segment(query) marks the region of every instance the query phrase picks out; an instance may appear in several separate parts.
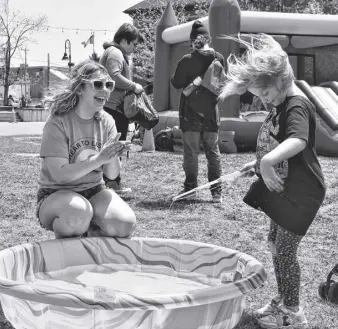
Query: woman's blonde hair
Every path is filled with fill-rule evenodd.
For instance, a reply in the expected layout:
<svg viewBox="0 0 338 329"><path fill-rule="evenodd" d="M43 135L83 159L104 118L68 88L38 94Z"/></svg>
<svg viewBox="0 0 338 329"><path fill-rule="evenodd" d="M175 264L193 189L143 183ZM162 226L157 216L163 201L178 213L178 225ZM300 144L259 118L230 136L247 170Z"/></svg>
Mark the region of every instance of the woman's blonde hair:
<svg viewBox="0 0 338 329"><path fill-rule="evenodd" d="M78 104L79 98L78 92L82 86L85 80L90 78L95 72L99 71L109 76L107 71L104 66L92 60L88 59L81 62L74 67L71 73L71 76L67 84L68 85L61 85L53 90L50 90L47 97L45 98L44 103L45 107L49 109L51 114L60 116L64 115L74 108Z"/></svg>
<svg viewBox="0 0 338 329"><path fill-rule="evenodd" d="M279 43L270 36L265 34L250 34L248 37L250 41L245 41L242 37L235 38L230 36L224 37L243 44L247 49L242 56L230 55L227 60L227 80L220 96L221 100L233 94L243 94L249 87L260 88L264 88L274 86L280 91L284 91L291 85L294 80L294 73L289 61L287 53L283 50Z"/></svg>

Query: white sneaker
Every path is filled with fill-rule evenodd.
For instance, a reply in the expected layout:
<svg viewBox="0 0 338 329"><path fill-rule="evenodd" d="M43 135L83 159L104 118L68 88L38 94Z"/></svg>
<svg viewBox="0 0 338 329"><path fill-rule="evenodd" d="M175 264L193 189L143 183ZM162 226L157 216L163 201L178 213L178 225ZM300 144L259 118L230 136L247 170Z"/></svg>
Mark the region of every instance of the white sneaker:
<svg viewBox="0 0 338 329"><path fill-rule="evenodd" d="M282 302L282 298L280 296L276 296L267 304L261 308L257 310L254 311L253 314L257 319L273 314L277 311L278 307L281 303Z"/></svg>
<svg viewBox="0 0 338 329"><path fill-rule="evenodd" d="M304 313L304 310L300 307L298 312L294 312L283 305L279 305L275 313L268 315L257 320L258 324L261 328L268 329L304 329L308 328L308 323Z"/></svg>

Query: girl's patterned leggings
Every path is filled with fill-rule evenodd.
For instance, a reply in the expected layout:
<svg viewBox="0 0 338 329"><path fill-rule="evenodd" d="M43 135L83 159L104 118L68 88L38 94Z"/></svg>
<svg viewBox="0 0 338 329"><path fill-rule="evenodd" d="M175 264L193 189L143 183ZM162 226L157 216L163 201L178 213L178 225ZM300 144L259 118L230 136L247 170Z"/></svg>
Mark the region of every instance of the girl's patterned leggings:
<svg viewBox="0 0 338 329"><path fill-rule="evenodd" d="M284 304L287 306L299 306L300 275L300 269L297 257L297 250L300 242L303 236L298 235L282 228L271 220L270 229L268 237L268 242L272 255L279 295L283 298Z"/></svg>

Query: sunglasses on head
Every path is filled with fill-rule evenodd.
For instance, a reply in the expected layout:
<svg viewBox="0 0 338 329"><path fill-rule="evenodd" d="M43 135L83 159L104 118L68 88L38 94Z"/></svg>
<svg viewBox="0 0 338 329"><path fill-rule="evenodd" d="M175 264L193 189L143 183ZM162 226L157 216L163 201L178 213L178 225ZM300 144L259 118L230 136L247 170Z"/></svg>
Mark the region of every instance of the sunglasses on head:
<svg viewBox="0 0 338 329"><path fill-rule="evenodd" d="M104 82L101 80L84 80L87 82L91 83L92 86L95 91L101 91L105 88L104 87L108 90L111 91L113 90L115 86L115 82L113 81L108 81Z"/></svg>

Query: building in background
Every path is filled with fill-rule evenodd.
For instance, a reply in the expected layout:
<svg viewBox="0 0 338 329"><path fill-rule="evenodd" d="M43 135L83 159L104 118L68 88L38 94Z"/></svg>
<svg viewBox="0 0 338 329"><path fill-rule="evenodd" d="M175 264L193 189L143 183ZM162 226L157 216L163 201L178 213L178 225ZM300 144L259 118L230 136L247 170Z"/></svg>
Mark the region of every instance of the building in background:
<svg viewBox="0 0 338 329"><path fill-rule="evenodd" d="M58 67L52 66L48 68L47 66L28 66L25 73L25 67L23 63L18 67L14 67L10 69L14 72L13 83L9 88L9 95L12 95L15 100L20 100L23 95L34 104L40 104L48 89L48 85L51 88L63 83L68 80L68 67ZM0 83L0 105L3 101L4 87L1 80Z"/></svg>

